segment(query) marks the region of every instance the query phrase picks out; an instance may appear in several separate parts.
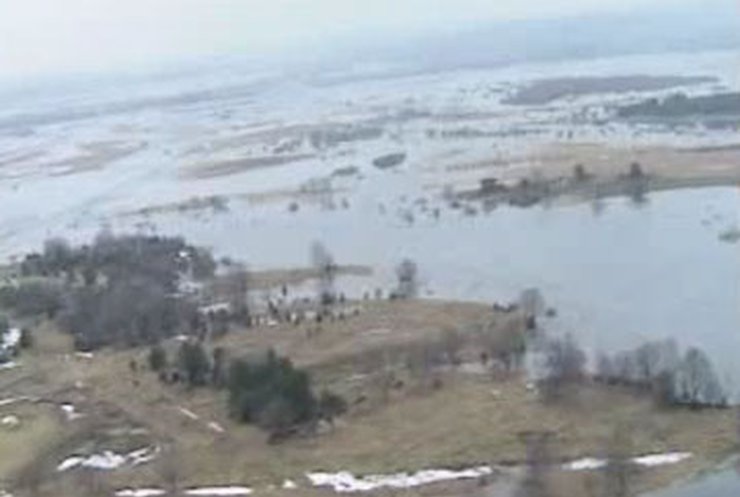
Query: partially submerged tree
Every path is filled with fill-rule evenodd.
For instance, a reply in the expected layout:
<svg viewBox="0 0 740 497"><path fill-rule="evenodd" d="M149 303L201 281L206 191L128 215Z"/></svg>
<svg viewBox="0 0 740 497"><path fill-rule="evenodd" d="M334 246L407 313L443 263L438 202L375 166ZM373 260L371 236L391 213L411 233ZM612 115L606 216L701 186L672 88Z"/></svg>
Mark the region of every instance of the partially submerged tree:
<svg viewBox="0 0 740 497"><path fill-rule="evenodd" d="M395 294L398 298L405 299L415 298L418 293L418 268L415 262L409 259L405 259L396 267L396 274L398 282Z"/></svg>
<svg viewBox="0 0 740 497"><path fill-rule="evenodd" d="M319 302L323 305L328 305L333 304L336 299L335 283L338 267L332 255L324 245L319 242L315 242L312 246L311 251L311 257L312 263L318 274L318 296Z"/></svg>

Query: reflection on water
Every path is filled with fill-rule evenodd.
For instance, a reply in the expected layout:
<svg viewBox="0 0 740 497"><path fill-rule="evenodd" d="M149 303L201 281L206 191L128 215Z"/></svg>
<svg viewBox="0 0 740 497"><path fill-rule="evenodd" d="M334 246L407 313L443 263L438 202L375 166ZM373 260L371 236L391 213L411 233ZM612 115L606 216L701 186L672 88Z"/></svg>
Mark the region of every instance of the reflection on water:
<svg viewBox="0 0 740 497"><path fill-rule="evenodd" d="M718 241L718 232L738 220L740 197L732 187L652 193L647 204L636 207L626 198L603 200L596 216L590 204L522 209L501 207L486 215L466 216L462 211L445 208L439 218L417 212L412 225L402 220L390 207L386 215L378 212L376 196L356 194L350 209L326 212L306 207L293 214L284 209L259 212L252 209L239 209L198 222L174 215L156 224L167 232L180 233L223 252L246 259L253 268L273 268L307 265L310 243L320 239L334 254L340 263L369 265L377 269L373 281L354 282L355 295L382 285L386 288L393 283L393 266L406 256L417 262L427 290L437 297L491 302L512 300L525 288L538 286L559 315L548 327L575 333L589 348L609 350L631 347L648 338L674 337L680 345L700 345L716 360L721 375L740 379L740 367L732 353L740 348L740 256L737 245Z"/></svg>

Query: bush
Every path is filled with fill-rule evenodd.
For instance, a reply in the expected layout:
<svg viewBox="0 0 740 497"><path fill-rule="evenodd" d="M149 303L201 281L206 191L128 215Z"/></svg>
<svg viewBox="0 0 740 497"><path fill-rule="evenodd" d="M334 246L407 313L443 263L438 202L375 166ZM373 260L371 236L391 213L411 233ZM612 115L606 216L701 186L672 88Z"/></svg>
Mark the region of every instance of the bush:
<svg viewBox="0 0 740 497"><path fill-rule="evenodd" d="M320 395L318 403L319 416L332 424L334 419L346 413L347 409L347 403L341 396L325 390Z"/></svg>
<svg viewBox="0 0 740 497"><path fill-rule="evenodd" d="M25 282L16 287L7 286L0 289L0 305L7 308L14 310L16 314L22 317L28 317L45 316L52 318L56 316L63 304L63 295L62 288L57 284L38 280Z"/></svg>
<svg viewBox="0 0 740 497"><path fill-rule="evenodd" d="M231 362L228 378L229 405L232 416L241 422L253 423L274 434L284 432L289 429L315 420L319 411L319 405L311 389L310 378L307 372L294 367L289 359L279 357L271 350L265 357L254 361L238 359ZM328 402L324 407L329 409L335 416L339 407L337 399L323 399Z"/></svg>
<svg viewBox="0 0 740 497"><path fill-rule="evenodd" d="M211 367L206 353L202 345L198 343L184 342L179 349L178 358L179 367L182 371L188 385L192 387L206 385Z"/></svg>
<svg viewBox="0 0 740 497"><path fill-rule="evenodd" d="M164 370L167 366L168 360L166 352L161 345L156 345L151 347L148 357L148 361L150 369L157 372Z"/></svg>

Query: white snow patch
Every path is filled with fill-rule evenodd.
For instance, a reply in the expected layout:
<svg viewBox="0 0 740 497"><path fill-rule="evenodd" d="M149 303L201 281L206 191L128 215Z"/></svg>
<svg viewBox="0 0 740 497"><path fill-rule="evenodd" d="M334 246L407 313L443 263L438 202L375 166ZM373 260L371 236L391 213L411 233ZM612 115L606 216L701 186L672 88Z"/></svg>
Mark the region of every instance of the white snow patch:
<svg viewBox="0 0 740 497"><path fill-rule="evenodd" d="M252 494L252 489L248 487L238 486L221 486L219 487L208 487L192 488L185 491L185 495L196 496L243 496Z"/></svg>
<svg viewBox="0 0 740 497"><path fill-rule="evenodd" d="M85 459L85 458L78 456L71 456L60 463L57 467L57 472L63 472L76 467L80 465Z"/></svg>
<svg viewBox="0 0 740 497"><path fill-rule="evenodd" d="M178 407L179 412L186 416L187 417L193 420L199 420L200 418L199 416L192 411L186 408L182 407Z"/></svg>
<svg viewBox="0 0 740 497"><path fill-rule="evenodd" d="M0 363L0 370L7 370L15 368L19 366L18 362L12 361L7 361L9 362Z"/></svg>
<svg viewBox="0 0 740 497"><path fill-rule="evenodd" d="M0 425L10 428L17 427L20 423L20 421L18 417L13 415L9 415L2 417L0 420Z"/></svg>
<svg viewBox="0 0 740 497"><path fill-rule="evenodd" d="M284 489L291 490L296 489L298 488L297 484L294 481L290 480L285 480L282 485L283 490Z"/></svg>
<svg viewBox="0 0 740 497"><path fill-rule="evenodd" d="M163 495L167 492L163 489L153 488L141 488L137 489L129 488L125 488L115 492L116 497L155 497Z"/></svg>
<svg viewBox="0 0 740 497"><path fill-rule="evenodd" d="M4 407L5 406L14 404L24 399L19 397L16 397L12 398L0 399L0 407Z"/></svg>
<svg viewBox="0 0 740 497"><path fill-rule="evenodd" d="M77 412L75 406L70 403L65 403L60 405L60 409L64 412L68 421L71 421L85 416Z"/></svg>
<svg viewBox="0 0 740 497"><path fill-rule="evenodd" d="M458 471L443 469L422 470L413 474L405 473L400 473L388 475L370 475L363 477L357 477L348 472L328 473L307 473L307 477L314 486L325 487L331 487L335 491L341 493L368 492L384 488L401 489L412 488L433 483L463 479L474 479L491 474L493 470L488 466L475 467Z"/></svg>
<svg viewBox="0 0 740 497"><path fill-rule="evenodd" d="M92 360L94 358L94 354L91 352L79 352L79 351L75 353L75 357L88 360Z"/></svg>
<svg viewBox="0 0 740 497"><path fill-rule="evenodd" d="M675 464L679 463L693 456L693 453L683 452L672 452L674 453L652 454L629 459L634 464L645 467L652 467ZM567 463L562 466L565 471L588 471L601 469L607 466L608 461L604 459L584 458Z"/></svg>
<svg viewBox="0 0 740 497"><path fill-rule="evenodd" d="M676 464L681 462L693 456L693 453L683 452L672 452L674 453L652 454L639 457L633 459L633 462L641 466L650 467L665 465Z"/></svg>
<svg viewBox="0 0 740 497"><path fill-rule="evenodd" d="M7 332L0 336L0 350L9 349L16 347L19 344L21 336L21 331L17 328L9 328Z"/></svg>
<svg viewBox="0 0 740 497"><path fill-rule="evenodd" d="M563 469L567 471L587 471L600 469L606 466L607 462L603 459L587 458L580 459L570 462L563 465Z"/></svg>
<svg viewBox="0 0 740 497"><path fill-rule="evenodd" d="M208 422L208 427L212 430L218 433L224 433L225 431L224 429L219 423L215 422Z"/></svg>
<svg viewBox="0 0 740 497"><path fill-rule="evenodd" d="M57 471L62 472L78 467L82 467L101 470L113 470L126 465L136 466L153 460L159 449L155 447L149 447L133 451L127 454L120 454L110 451L105 451L100 454L94 454L86 457L77 455L70 456L57 466Z"/></svg>

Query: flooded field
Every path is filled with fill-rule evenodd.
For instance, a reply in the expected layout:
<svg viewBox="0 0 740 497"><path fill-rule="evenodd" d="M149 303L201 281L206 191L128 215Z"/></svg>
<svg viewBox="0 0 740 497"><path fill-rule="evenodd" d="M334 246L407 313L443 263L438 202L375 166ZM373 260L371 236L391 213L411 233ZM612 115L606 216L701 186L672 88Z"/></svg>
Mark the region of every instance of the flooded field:
<svg viewBox="0 0 740 497"><path fill-rule="evenodd" d="M631 159L640 158L651 175L684 177L685 184L729 184L740 175L740 152L735 131L621 123L610 114L616 106L678 91L701 94L738 89L740 82L730 68L740 55L736 51L693 54L695 72L682 79L687 55L639 56L368 80L353 74L338 83L317 79L271 85L268 75L217 82L215 78L161 81L136 92L88 93L22 107L22 101L3 110L0 167L0 254L10 257L38 247L51 235L86 241L105 225L117 231L152 231L181 235L260 270L306 266L312 242L323 241L341 263L371 266L374 276L345 278L345 293L358 297L392 285L395 265L405 256L419 263L426 296L490 302L511 300L525 288L539 287L559 314L548 326L578 334L592 350L628 347L643 339L674 336L684 344L702 343L719 362L723 373L735 379L740 372L729 353L737 344L740 261L733 238L722 235L737 229L740 203L736 187L679 190L649 194L641 199L605 198L559 200L525 209L454 202L453 192L476 187L483 178L507 180L568 175L576 161L603 176L623 174ZM575 95L556 95L543 105L508 105L504 102L522 88L575 75L584 76ZM378 167L383 156L395 158L391 166Z"/></svg>

